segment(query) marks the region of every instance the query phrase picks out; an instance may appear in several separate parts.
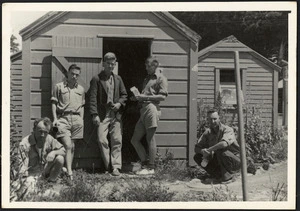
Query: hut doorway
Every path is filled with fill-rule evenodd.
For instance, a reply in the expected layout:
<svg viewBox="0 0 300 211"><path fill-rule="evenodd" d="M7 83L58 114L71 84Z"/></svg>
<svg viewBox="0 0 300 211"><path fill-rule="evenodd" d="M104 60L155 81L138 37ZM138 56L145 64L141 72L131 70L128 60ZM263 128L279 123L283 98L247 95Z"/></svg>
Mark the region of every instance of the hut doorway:
<svg viewBox="0 0 300 211"><path fill-rule="evenodd" d="M103 38L103 56L108 52L114 52L116 55L118 64L117 67L117 74L121 76L127 91L128 95L128 99L124 114L123 115L123 141L122 154L123 162L131 162L139 159L133 147L130 142L134 129L136 123L139 117L139 111L137 108L137 103L129 100L132 95L130 88L134 86L138 88L141 91L144 78L146 77L145 61L148 56L151 55L151 40L147 39L109 38ZM144 139L142 143L147 143Z"/></svg>

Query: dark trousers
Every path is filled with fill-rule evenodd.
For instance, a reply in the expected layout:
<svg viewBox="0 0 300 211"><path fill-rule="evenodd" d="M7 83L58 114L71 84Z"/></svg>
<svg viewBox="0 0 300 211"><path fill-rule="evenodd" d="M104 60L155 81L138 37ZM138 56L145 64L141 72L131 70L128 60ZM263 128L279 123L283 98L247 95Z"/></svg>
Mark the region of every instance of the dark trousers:
<svg viewBox="0 0 300 211"><path fill-rule="evenodd" d="M207 171L207 173L214 177L219 178L221 177L223 180L227 180L233 177L232 173L233 174L239 171L240 169L240 159L239 155L234 155L231 151L227 150L218 150L214 153L213 157L210 157L208 164L206 167L202 167ZM195 162L199 165L201 165L203 155L199 153L196 153L194 157Z"/></svg>

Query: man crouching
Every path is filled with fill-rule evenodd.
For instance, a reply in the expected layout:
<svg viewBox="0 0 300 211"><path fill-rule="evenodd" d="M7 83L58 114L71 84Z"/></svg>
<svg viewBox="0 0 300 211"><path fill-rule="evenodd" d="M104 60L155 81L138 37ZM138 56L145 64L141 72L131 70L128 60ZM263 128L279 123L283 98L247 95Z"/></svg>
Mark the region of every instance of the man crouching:
<svg viewBox="0 0 300 211"><path fill-rule="evenodd" d="M51 127L52 123L49 118L45 117L47 118L36 119L34 123L33 132L29 135L23 138L19 145L19 157L22 163L20 171L21 175L26 177L31 176L36 176L42 174L47 180L51 182L55 182L64 164L65 150L62 144L61 144L49 134Z"/></svg>
<svg viewBox="0 0 300 211"><path fill-rule="evenodd" d="M216 181L223 183L228 183L232 181L234 174L240 170L240 162L239 145L235 137L234 132L232 128L221 123L219 117L218 111L216 109L212 109L207 112L208 121L210 128L205 131L199 139L195 147L195 153L194 159L198 165L201 165L207 172L210 176L215 177ZM209 180L214 181L211 177ZM205 181L209 183L209 181Z"/></svg>

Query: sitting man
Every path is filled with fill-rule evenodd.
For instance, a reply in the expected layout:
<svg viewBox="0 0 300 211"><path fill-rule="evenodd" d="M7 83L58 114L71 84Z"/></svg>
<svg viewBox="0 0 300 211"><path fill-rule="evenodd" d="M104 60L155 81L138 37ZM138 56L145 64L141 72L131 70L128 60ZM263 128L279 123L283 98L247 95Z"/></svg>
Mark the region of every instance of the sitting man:
<svg viewBox="0 0 300 211"><path fill-rule="evenodd" d="M51 128L52 123L49 118L45 118L37 119L35 120L32 134L29 135L23 138L19 145L19 159L21 160L22 166L21 164L20 174L26 177L31 176L37 176L42 174L49 182L55 182L64 164L65 148L58 141L48 134Z"/></svg>
<svg viewBox="0 0 300 211"><path fill-rule="evenodd" d="M221 177L217 179L223 183L228 183L232 181L234 174L240 170L240 164L239 145L236 140L234 132L232 128L221 123L219 117L218 111L216 109L212 109L207 112L208 120L210 128L205 131L199 139L195 147L195 153L194 159L198 165L201 165L207 172L210 176Z"/></svg>

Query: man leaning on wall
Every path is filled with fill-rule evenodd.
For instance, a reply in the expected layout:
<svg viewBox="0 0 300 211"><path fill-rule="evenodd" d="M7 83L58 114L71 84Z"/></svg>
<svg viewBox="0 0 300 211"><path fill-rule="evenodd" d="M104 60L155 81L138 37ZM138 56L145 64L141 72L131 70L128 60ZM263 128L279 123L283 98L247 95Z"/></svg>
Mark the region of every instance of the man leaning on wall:
<svg viewBox="0 0 300 211"><path fill-rule="evenodd" d="M64 81L59 83L55 85L53 94L51 99L52 103L53 125L58 129L56 136L59 141L63 144L66 150L66 156L65 160L66 164L66 169L69 180L71 181L73 180L72 169L72 165L74 154L75 146L74 141L79 139L83 139L83 121L85 98L85 92L83 87L78 84L78 78L81 73L81 68L75 64L73 64L68 68L67 76Z"/></svg>

